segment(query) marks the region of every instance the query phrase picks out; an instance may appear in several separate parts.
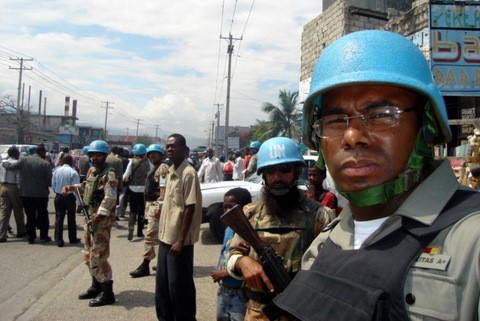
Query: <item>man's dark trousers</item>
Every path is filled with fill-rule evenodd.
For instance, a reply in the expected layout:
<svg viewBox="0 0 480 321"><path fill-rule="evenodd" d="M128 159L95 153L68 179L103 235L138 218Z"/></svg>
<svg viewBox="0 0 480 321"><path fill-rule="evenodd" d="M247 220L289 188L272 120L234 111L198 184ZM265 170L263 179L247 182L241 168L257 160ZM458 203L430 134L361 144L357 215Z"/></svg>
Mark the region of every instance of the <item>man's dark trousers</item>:
<svg viewBox="0 0 480 321"><path fill-rule="evenodd" d="M36 229L38 225L40 232L40 240L46 240L48 236L49 225L48 208L48 197L43 198L33 197L22 197L22 201L24 209L27 219L26 225L27 239L32 242L36 240Z"/></svg>
<svg viewBox="0 0 480 321"><path fill-rule="evenodd" d="M76 223L76 200L74 194L68 194L64 196L60 194L56 194L54 202L56 214L55 227L55 241L58 243L63 241L63 228L65 215L67 215L68 233L69 242L76 242L77 238Z"/></svg>
<svg viewBox="0 0 480 321"><path fill-rule="evenodd" d="M196 309L196 292L193 277L193 260L194 246L190 245L184 246L179 256L173 256L169 254L171 246L160 241L158 255L156 277L155 303L157 317L159 321L172 321L176 320L189 321L195 321Z"/></svg>

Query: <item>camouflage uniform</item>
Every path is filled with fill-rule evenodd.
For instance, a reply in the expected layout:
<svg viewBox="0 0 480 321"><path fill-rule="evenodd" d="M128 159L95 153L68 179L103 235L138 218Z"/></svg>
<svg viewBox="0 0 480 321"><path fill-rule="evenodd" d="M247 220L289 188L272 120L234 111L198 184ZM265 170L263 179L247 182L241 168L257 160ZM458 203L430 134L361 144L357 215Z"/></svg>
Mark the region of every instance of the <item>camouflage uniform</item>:
<svg viewBox="0 0 480 321"><path fill-rule="evenodd" d="M253 227L257 232L262 240L268 243L275 251L280 256L284 258L284 266L288 273L293 277L300 269L301 261L303 254L318 234L325 224L326 224L335 217L335 213L330 209L320 205L319 203L306 198L302 191L297 208L285 213L281 216L273 216L268 214L266 206L262 200L246 205L243 210ZM246 315L244 320L269 320L262 311L261 309L266 306L272 297L265 292L261 292L257 289L245 289L247 297L251 294L256 294L255 297L261 297L263 300L253 299L253 295L248 298ZM243 255L248 255L259 262L260 260L256 252L251 247L248 252L242 251L238 244L244 241L236 234L232 241L233 246L230 251L230 255L238 254ZM278 320L289 320L287 317L283 317ZM240 278L240 275L234 276Z"/></svg>
<svg viewBox="0 0 480 321"><path fill-rule="evenodd" d="M83 252L85 261L90 273L98 282L102 283L112 280L112 270L108 260L110 252L110 235L112 227L116 222L114 213L117 195L117 182L115 170L107 165L105 169L100 171L93 167L89 170L85 184L85 190L83 196L84 203L87 205L92 216L93 236L89 231L86 223L85 228L85 247Z"/></svg>
<svg viewBox="0 0 480 321"><path fill-rule="evenodd" d="M144 243L145 245L144 259L151 261L156 257L154 246L159 244L158 234L159 226L159 220L163 202L165 191L166 183L166 179L169 168L168 164L162 163L156 170L154 174L154 181L159 184L159 196L157 200L153 201L146 201L146 207L145 212L148 219L148 223L145 235Z"/></svg>

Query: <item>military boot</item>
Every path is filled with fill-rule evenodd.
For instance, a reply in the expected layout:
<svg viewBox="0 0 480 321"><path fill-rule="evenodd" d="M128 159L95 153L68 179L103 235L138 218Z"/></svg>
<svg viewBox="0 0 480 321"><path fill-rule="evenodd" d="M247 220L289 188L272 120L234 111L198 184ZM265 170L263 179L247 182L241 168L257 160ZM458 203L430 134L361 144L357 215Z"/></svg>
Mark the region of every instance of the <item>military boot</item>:
<svg viewBox="0 0 480 321"><path fill-rule="evenodd" d="M95 307L107 305L111 305L111 304L115 303L115 297L113 291L113 281L111 280L103 283L101 283L101 291L102 291L101 295L94 299L93 299L89 302L89 306L91 307Z"/></svg>
<svg viewBox="0 0 480 321"><path fill-rule="evenodd" d="M137 269L131 272L128 273L134 278L142 277L150 275L149 265L150 261L151 260L144 259L143 261Z"/></svg>
<svg viewBox="0 0 480 321"><path fill-rule="evenodd" d="M95 298L102 292L101 285L93 276L92 278L92 285L88 288L86 292L80 294L78 298L82 300L85 299L91 299Z"/></svg>

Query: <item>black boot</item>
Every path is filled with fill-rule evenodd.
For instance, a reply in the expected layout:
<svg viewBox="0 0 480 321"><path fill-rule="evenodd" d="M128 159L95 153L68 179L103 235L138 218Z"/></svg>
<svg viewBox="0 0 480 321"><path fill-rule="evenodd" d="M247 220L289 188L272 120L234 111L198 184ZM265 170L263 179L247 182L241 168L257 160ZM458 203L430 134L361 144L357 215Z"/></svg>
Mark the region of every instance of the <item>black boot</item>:
<svg viewBox="0 0 480 321"><path fill-rule="evenodd" d="M95 298L102 292L101 285L93 276L92 278L92 284L90 288L85 292L80 294L78 298L82 300L85 299L91 299Z"/></svg>
<svg viewBox="0 0 480 321"><path fill-rule="evenodd" d="M103 283L101 283L101 291L102 291L101 295L94 299L93 299L89 302L89 306L91 307L95 307L107 305L111 305L111 304L115 303L115 297L113 291L113 281L111 280Z"/></svg>
<svg viewBox="0 0 480 321"><path fill-rule="evenodd" d="M150 275L149 265L150 261L151 260L144 259L143 261L137 269L129 273L132 277L133 278L143 277L146 276Z"/></svg>

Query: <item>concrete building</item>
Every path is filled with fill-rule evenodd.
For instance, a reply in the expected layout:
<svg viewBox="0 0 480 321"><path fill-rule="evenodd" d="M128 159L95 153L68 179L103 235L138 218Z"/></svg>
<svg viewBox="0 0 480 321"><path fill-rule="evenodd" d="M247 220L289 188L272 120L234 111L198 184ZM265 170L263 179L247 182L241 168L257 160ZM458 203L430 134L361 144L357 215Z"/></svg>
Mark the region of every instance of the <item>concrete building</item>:
<svg viewBox="0 0 480 321"><path fill-rule="evenodd" d="M311 76L315 63L324 48L338 38L346 34L361 30L372 29L389 30L400 34L412 40L422 51L431 64L435 82L444 96L453 136L452 142L445 149L450 156L455 154L455 147L466 143L467 137L473 133L474 127L480 128L480 41L480 1L437 1L421 0L414 1L372 0L323 0L324 11L317 17L305 25L302 33L301 58L301 75L299 87L299 101L304 101L309 92ZM442 46L448 48L459 46L455 57L449 57ZM450 64L444 63L450 59Z"/></svg>

